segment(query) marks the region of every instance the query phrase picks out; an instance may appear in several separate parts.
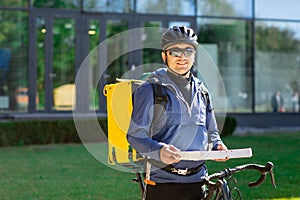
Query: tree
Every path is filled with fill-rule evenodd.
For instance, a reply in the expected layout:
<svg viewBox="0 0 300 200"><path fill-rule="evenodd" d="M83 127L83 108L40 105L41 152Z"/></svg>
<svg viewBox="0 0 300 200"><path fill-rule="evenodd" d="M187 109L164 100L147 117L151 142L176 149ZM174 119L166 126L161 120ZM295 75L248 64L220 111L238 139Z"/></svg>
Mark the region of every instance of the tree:
<svg viewBox="0 0 300 200"><path fill-rule="evenodd" d="M231 4L226 1L222 0L205 0L207 1L202 1L197 4L199 4L201 5L197 7L200 9L200 13L203 15L211 15L213 12L213 15L218 16L235 16L235 11Z"/></svg>
<svg viewBox="0 0 300 200"><path fill-rule="evenodd" d="M295 52L299 51L299 46L300 42L295 36L295 32L287 28L281 29L279 27L271 26L270 27L266 26L257 26L256 29L256 48L261 51L285 52Z"/></svg>

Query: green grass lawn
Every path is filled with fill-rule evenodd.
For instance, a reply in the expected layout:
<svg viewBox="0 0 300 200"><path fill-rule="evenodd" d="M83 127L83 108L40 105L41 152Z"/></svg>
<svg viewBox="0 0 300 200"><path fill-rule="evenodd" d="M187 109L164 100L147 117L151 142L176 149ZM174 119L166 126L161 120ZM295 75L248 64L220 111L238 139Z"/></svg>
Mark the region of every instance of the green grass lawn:
<svg viewBox="0 0 300 200"><path fill-rule="evenodd" d="M268 161L274 162L274 171L277 188L273 190L269 175L266 180L261 186L254 188L248 188L247 184L252 181L256 181L260 175L256 172L248 171L238 173L235 177L238 179L238 184L245 199L286 199L291 198L300 199L300 178L299 174L300 170L300 150L299 146L300 142L300 133L279 133L275 134L261 135L253 136L233 137L233 136L224 138L224 141L229 148L251 147L254 155L248 159L233 159L226 162L226 164L222 163L211 162L207 163L211 173L212 172L225 166L231 167L242 164L251 163L256 163L264 165Z"/></svg>
<svg viewBox="0 0 300 200"><path fill-rule="evenodd" d="M114 200L136 200L140 199L140 193L138 185L130 180L136 176L130 173L120 172L104 165L94 158L89 153L82 145L78 144L71 145L63 144L61 145L29 146L0 148L0 200L6 200L63 199L81 200L85 199ZM275 166L274 170L277 185L277 189L273 189L269 178L259 187L250 189L246 186L249 181L254 181L260 176L255 172L241 172L236 175L241 190L245 200L260 199L277 199L300 198L300 156L299 149L300 139L300 133L284 133L280 134L253 136L242 136L244 137L231 136L223 139L229 148L237 148L252 147L253 153L253 158L232 159L224 163L219 163L211 161L207 162L207 164L211 173L227 167L233 167L237 165L249 163L255 163L264 164L268 161L272 161Z"/></svg>

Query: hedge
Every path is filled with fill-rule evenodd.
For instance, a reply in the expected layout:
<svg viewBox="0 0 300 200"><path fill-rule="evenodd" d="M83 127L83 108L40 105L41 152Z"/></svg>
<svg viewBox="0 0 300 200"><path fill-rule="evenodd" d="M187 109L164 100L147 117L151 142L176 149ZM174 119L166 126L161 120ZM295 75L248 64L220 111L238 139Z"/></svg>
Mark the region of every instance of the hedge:
<svg viewBox="0 0 300 200"><path fill-rule="evenodd" d="M21 145L44 144L69 143L79 143L81 142L76 130L76 128L73 120L57 120L41 121L37 120L35 121L10 121L0 122L0 146L16 146ZM227 117L223 119L224 125L221 133L221 137L225 136L232 135L234 130L236 126L236 119L231 117ZM107 118L102 118L98 120L100 125L104 132L107 133ZM221 120L217 120L219 124L223 124Z"/></svg>
<svg viewBox="0 0 300 200"><path fill-rule="evenodd" d="M224 123L224 125L221 132L221 137L224 137L232 135L237 125L237 123L236 118L232 117L226 117Z"/></svg>
<svg viewBox="0 0 300 200"><path fill-rule="evenodd" d="M76 130L76 128L73 120L57 120L41 121L37 120L35 121L10 121L0 122L0 146L16 146L21 145L44 144L67 143L79 143L81 142ZM99 119L99 123L103 130L107 131L106 119Z"/></svg>

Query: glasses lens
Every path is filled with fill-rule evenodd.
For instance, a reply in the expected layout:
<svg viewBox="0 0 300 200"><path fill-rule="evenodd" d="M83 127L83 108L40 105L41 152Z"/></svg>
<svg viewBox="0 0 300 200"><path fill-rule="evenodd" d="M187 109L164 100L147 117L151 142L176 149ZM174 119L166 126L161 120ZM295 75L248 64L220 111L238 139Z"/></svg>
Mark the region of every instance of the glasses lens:
<svg viewBox="0 0 300 200"><path fill-rule="evenodd" d="M184 54L186 57L190 57L194 52L194 49L190 48L186 48L184 52Z"/></svg>
<svg viewBox="0 0 300 200"><path fill-rule="evenodd" d="M194 49L192 48L181 49L179 48L175 48L173 49L167 50L171 56L178 57L182 56L182 52L183 53L185 57L189 57L194 53Z"/></svg>
<svg viewBox="0 0 300 200"><path fill-rule="evenodd" d="M178 49L171 49L170 51L169 49L169 54L172 56L176 57L180 57L182 54L182 52Z"/></svg>

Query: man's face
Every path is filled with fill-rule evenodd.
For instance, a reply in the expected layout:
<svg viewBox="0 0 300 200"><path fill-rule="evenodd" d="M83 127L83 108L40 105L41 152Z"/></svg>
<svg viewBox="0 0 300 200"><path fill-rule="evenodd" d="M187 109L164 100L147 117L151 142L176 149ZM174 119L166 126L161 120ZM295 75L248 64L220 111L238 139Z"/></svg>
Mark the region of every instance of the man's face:
<svg viewBox="0 0 300 200"><path fill-rule="evenodd" d="M166 49L166 55L165 52L162 52L162 58L166 64L167 61L169 67L175 72L179 74L184 74L190 70L194 62L195 56L195 51L193 46L189 44L176 44L171 46Z"/></svg>

